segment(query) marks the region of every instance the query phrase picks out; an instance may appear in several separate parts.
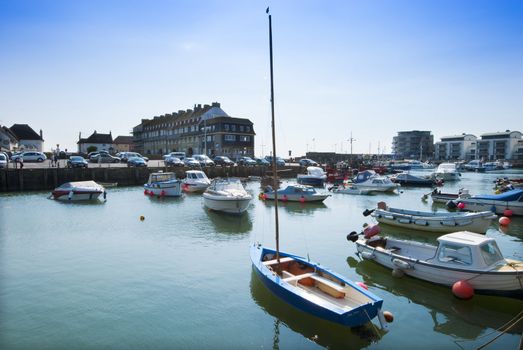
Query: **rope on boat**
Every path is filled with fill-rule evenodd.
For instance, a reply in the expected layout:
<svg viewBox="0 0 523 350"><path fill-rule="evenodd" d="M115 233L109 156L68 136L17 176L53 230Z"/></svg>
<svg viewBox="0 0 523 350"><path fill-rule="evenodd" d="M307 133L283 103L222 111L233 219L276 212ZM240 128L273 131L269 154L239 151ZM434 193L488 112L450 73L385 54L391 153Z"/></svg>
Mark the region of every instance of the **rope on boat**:
<svg viewBox="0 0 523 350"><path fill-rule="evenodd" d="M503 335L517 324L519 323L519 321L523 320L523 311L518 314L519 315L521 315L518 319L511 324L507 326L507 328L495 337L486 343L475 349L478 350L482 349L484 348L495 341L496 340ZM512 321L514 318L511 320Z"/></svg>
<svg viewBox="0 0 523 350"><path fill-rule="evenodd" d="M512 268L516 271L516 277L522 290L523 290L523 286L522 279L520 275L520 270L515 267L520 264L516 262L507 262L507 266L508 266Z"/></svg>

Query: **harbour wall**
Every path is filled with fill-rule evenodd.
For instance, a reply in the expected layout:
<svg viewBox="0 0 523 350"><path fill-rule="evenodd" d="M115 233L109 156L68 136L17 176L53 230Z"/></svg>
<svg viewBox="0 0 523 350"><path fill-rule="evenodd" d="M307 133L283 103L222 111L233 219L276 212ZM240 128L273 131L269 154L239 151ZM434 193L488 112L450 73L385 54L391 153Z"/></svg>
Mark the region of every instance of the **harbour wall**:
<svg viewBox="0 0 523 350"><path fill-rule="evenodd" d="M12 169L0 169L0 192L9 192L32 191L51 190L66 182L77 181L85 181L92 180L97 182L112 183L118 183L118 186L131 186L142 185L147 182L150 173L159 171L170 172L175 172L178 178L184 178L187 168L173 168L157 167L129 168L125 167L116 168L104 167L94 168L56 168ZM258 176L262 177L271 174L267 167L247 167L239 166L237 167L212 167L203 169L209 178L222 177L239 177ZM296 177L299 171L299 167L286 167L278 169L278 176L285 178L289 178Z"/></svg>

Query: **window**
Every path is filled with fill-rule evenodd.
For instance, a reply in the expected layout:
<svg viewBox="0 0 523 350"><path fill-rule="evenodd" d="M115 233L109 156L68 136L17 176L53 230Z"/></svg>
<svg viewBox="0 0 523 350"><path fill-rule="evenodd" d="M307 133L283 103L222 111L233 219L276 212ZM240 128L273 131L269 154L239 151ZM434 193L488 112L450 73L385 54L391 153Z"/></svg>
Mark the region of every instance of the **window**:
<svg viewBox="0 0 523 350"><path fill-rule="evenodd" d="M244 126L242 125L239 126L239 131L242 132L244 132Z"/></svg>
<svg viewBox="0 0 523 350"><path fill-rule="evenodd" d="M236 141L236 135L224 135L224 140L227 141Z"/></svg>
<svg viewBox="0 0 523 350"><path fill-rule="evenodd" d="M231 127L231 131L236 131L236 125L233 124L229 127Z"/></svg>
<svg viewBox="0 0 523 350"><path fill-rule="evenodd" d="M224 129L225 131L229 131L229 124L224 124Z"/></svg>
<svg viewBox="0 0 523 350"><path fill-rule="evenodd" d="M245 142L249 142L250 140L250 136L240 136L240 141Z"/></svg>
<svg viewBox="0 0 523 350"><path fill-rule="evenodd" d="M503 257L496 243L497 242L492 241L484 244L480 246L481 255L482 255L485 262L489 266L501 260L503 260Z"/></svg>
<svg viewBox="0 0 523 350"><path fill-rule="evenodd" d="M446 243L442 243L439 250L438 259L439 261L447 263L451 263L461 265L471 265L472 261L471 251L469 247L454 244Z"/></svg>

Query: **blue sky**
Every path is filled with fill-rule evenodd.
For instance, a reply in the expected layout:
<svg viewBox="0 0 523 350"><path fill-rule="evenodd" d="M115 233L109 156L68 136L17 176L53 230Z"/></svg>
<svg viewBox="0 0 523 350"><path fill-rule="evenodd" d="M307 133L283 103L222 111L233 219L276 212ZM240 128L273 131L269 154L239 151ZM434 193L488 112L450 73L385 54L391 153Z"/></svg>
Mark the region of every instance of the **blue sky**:
<svg viewBox="0 0 523 350"><path fill-rule="evenodd" d="M393 136L400 130L432 130L436 141L441 137L464 132L477 134L508 129L523 131L523 1L389 1L385 0L351 1L290 0L286 1L118 1L0 0L0 124L28 123L36 130L43 129L46 149L56 146L75 150L79 131L85 137L95 130L125 136L142 119L217 101L230 116L251 118L256 130L256 154L268 153L270 142L270 123L268 47L268 24L265 8L270 5L273 21L276 121L279 154L303 155L307 150L348 152L350 132L356 140L353 145L354 153L390 151Z"/></svg>

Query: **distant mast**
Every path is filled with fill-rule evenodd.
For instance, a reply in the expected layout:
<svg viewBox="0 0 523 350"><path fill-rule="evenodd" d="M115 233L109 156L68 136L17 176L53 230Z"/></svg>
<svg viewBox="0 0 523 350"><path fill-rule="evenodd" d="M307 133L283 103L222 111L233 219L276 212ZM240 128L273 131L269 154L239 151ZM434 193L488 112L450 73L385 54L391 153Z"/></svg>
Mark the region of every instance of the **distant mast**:
<svg viewBox="0 0 523 350"><path fill-rule="evenodd" d="M270 72L271 94L270 100L271 102L271 116L272 138L272 161L273 183L274 194L275 214L275 229L276 251L276 258L278 262L278 267L280 263L279 258L279 228L278 205L278 192L277 194L278 182L276 160L276 154L275 127L274 104L274 94L273 71L273 61L272 38L272 23L271 16L269 13L269 7L266 8L266 13L270 15L268 16L269 22L269 38L270 60Z"/></svg>

